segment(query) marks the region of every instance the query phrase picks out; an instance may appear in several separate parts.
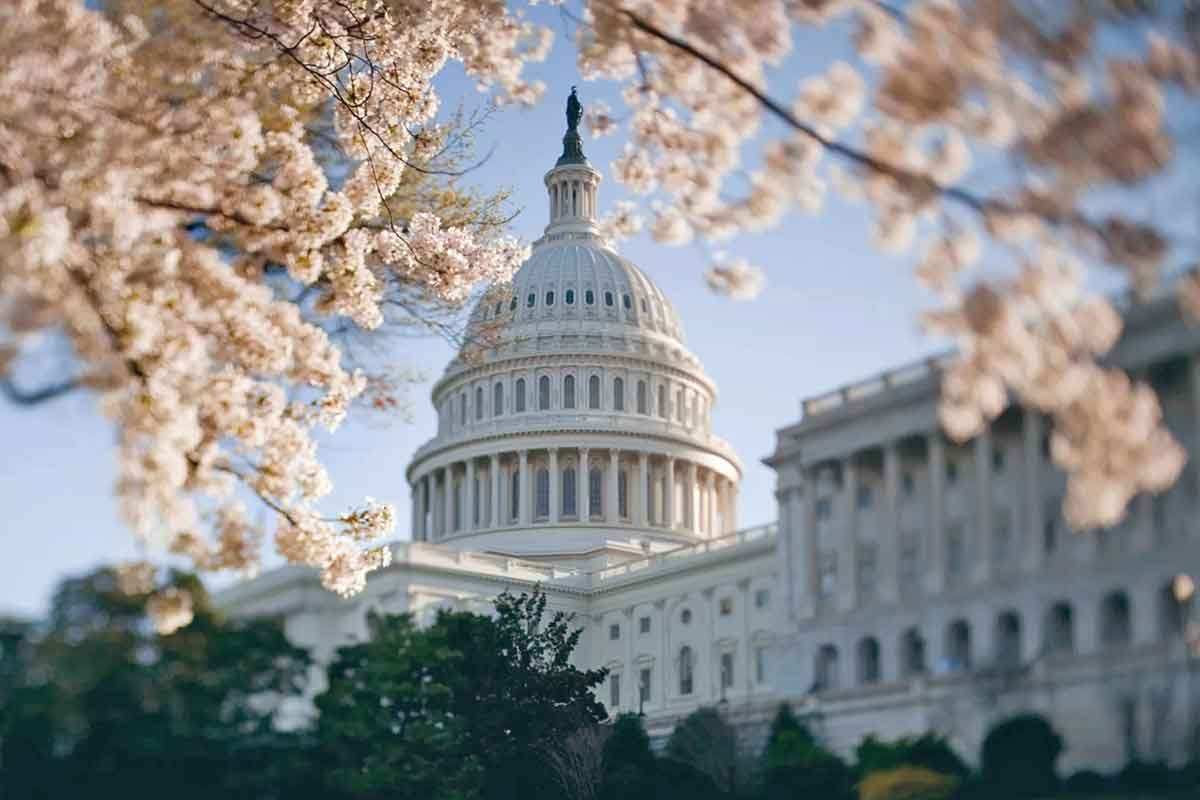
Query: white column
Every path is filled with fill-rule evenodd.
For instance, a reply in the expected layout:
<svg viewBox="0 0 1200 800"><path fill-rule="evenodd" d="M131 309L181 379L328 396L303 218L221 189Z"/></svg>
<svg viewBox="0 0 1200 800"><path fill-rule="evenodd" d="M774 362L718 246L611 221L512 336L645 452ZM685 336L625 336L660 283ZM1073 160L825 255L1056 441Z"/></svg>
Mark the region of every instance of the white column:
<svg viewBox="0 0 1200 800"><path fill-rule="evenodd" d="M1044 498L1041 480L1043 424L1041 415L1035 409L1025 409L1023 415L1023 498L1026 514L1026 536L1018 540L1023 550L1023 566L1027 572L1035 572L1041 569L1045 552L1043 539L1044 531Z"/></svg>
<svg viewBox="0 0 1200 800"><path fill-rule="evenodd" d="M986 429L976 437L974 447L976 503L976 521L974 535L974 548L968 551L968 558L974 561L973 579L977 583L986 583L991 577L994 544L993 540L992 521L993 512L991 486L992 458L992 440L990 430Z"/></svg>
<svg viewBox="0 0 1200 800"><path fill-rule="evenodd" d="M637 494L638 499L637 524L642 527L649 527L649 505L652 499L649 483L648 456L644 451L638 454L638 472L639 478Z"/></svg>
<svg viewBox="0 0 1200 800"><path fill-rule="evenodd" d="M558 461L558 448L550 448L548 452L549 487L549 521L553 524L557 524L560 519L560 507L561 503L559 493L560 479Z"/></svg>
<svg viewBox="0 0 1200 800"><path fill-rule="evenodd" d="M930 593L939 593L944 590L946 583L946 549L944 515L945 445L940 431L935 431L927 437L929 481L930 485L929 504L929 570L926 575L927 588Z"/></svg>
<svg viewBox="0 0 1200 800"><path fill-rule="evenodd" d="M443 535L447 535L454 531L453 505L454 501L453 472L453 464L448 464L444 469L444 516L442 530Z"/></svg>
<svg viewBox="0 0 1200 800"><path fill-rule="evenodd" d="M475 458L471 457L466 461L466 484L464 518L464 530L471 531L476 529L475 514L476 503L479 502L477 498L477 478ZM482 508L481 513L481 525L482 523Z"/></svg>
<svg viewBox="0 0 1200 800"><path fill-rule="evenodd" d="M529 526L531 518L529 482L528 449L520 449L519 454L519 469L518 492L519 500L518 519L523 528Z"/></svg>
<svg viewBox="0 0 1200 800"><path fill-rule="evenodd" d="M815 476L811 469L804 469L802 475L802 483L799 490L793 490L790 494L790 502L793 508L797 547L798 603L797 613L802 618L810 618L815 616L818 604L819 584L818 554L815 521Z"/></svg>
<svg viewBox="0 0 1200 800"><path fill-rule="evenodd" d="M614 525L619 523L618 492L619 449L609 449L609 464L607 486L607 498L604 510L604 516L607 522Z"/></svg>
<svg viewBox="0 0 1200 800"><path fill-rule="evenodd" d="M427 510L429 507L429 496L430 486L429 475L424 475L418 482L419 490L418 529L420 541L429 541L429 532L427 520Z"/></svg>
<svg viewBox="0 0 1200 800"><path fill-rule="evenodd" d="M893 441L884 443L884 495L883 510L884 516L878 560L881 569L880 598L884 603L896 603L899 595L899 561L898 557L900 532L898 523L899 511L897 499L899 468L899 455L897 443Z"/></svg>
<svg viewBox="0 0 1200 800"><path fill-rule="evenodd" d="M675 478L675 458L669 455L666 459L664 499L664 515L665 527L673 530L675 526L675 497L676 493Z"/></svg>
<svg viewBox="0 0 1200 800"><path fill-rule="evenodd" d="M634 606L623 608L624 624L623 634L625 638L626 648L625 660L626 666L624 671L626 676L625 685L621 687L629 699L629 704L621 703L626 710L633 710L638 708L640 686L634 662L634 639L635 633L633 619Z"/></svg>
<svg viewBox="0 0 1200 800"><path fill-rule="evenodd" d="M685 481L685 495L684 502L687 529L690 533L698 535L700 531L699 518L699 507L696 496L698 484L697 475L697 468L695 462L689 461L686 466Z"/></svg>
<svg viewBox="0 0 1200 800"><path fill-rule="evenodd" d="M579 464L576 475L577 483L576 501L579 521L587 521L590 517L590 506L588 490L590 483L588 476L588 448L579 448Z"/></svg>
<svg viewBox="0 0 1200 800"><path fill-rule="evenodd" d="M1190 446L1185 445L1191 465L1192 478L1196 485L1195 490L1195 496L1200 498L1200 462L1200 429L1200 357L1190 357L1188 365L1191 408L1191 418L1193 422L1193 428ZM1192 500L1193 506L1188 512L1195 515L1196 501Z"/></svg>
<svg viewBox="0 0 1200 800"><path fill-rule="evenodd" d="M838 527L838 579L839 597L838 606L841 611L853 610L857 604L857 533L856 516L857 470L852 455L843 462L842 508Z"/></svg>
<svg viewBox="0 0 1200 800"><path fill-rule="evenodd" d="M660 695L663 709L667 705L669 693L669 682L673 676L669 668L674 662L674 653L670 651L671 645L668 633L670 626L665 600L660 599L655 601L655 608L659 611L657 623L661 638L661 652L659 676Z"/></svg>
<svg viewBox="0 0 1200 800"><path fill-rule="evenodd" d="M731 533L738 530L740 484L736 481L732 479L729 483L729 530Z"/></svg>
<svg viewBox="0 0 1200 800"><path fill-rule="evenodd" d="M742 673L743 682L747 696L753 691L753 656L751 643L749 578L744 578L738 581L738 586L740 593L738 604L742 623L740 668Z"/></svg>
<svg viewBox="0 0 1200 800"><path fill-rule="evenodd" d="M491 494L492 500L489 511L493 527L501 527L503 523L501 510L502 506L501 499L501 474L499 458L499 454L492 454L490 458L489 474L492 488Z"/></svg>
<svg viewBox="0 0 1200 800"><path fill-rule="evenodd" d="M716 519L715 512L715 473L710 469L706 474L704 493L704 529L708 538L712 538L717 535L715 528Z"/></svg>
<svg viewBox="0 0 1200 800"><path fill-rule="evenodd" d="M420 536L418 522L418 512L420 496L420 479L411 486L410 497L411 508L410 521L410 541L420 541Z"/></svg>

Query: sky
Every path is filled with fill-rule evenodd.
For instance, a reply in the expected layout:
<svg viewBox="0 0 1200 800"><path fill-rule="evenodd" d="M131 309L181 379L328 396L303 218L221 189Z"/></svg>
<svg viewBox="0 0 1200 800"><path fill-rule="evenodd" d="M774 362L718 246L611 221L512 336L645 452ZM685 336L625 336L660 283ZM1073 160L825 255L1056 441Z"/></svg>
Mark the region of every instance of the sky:
<svg viewBox="0 0 1200 800"><path fill-rule="evenodd" d="M720 248L766 269L766 290L754 301L736 302L711 294L702 278L712 252L698 245L668 247L641 236L623 243L619 249L664 290L681 318L686 342L719 388L712 430L733 445L744 464L739 525L745 527L775 520L774 473L759 461L773 450L775 430L799 420L801 400L945 348L918 331L917 312L932 302L911 277L911 260L884 256L870 245L869 219L862 208L830 197L818 216L788 215L777 229L724 242ZM0 403L0 509L0 537L0 613L38 614L44 611L57 580L103 563L137 555L133 537L121 523L113 494L115 455L113 430L99 414L95 398L81 393L30 409ZM542 177L561 151L565 99L574 83L584 104L600 98L619 108L615 87L580 80L570 40L554 10L539 6L530 16L553 26L558 34L551 58L529 71L548 85L543 102L529 110L505 109L480 135L480 150L492 156L468 178L481 188L509 186L521 211L513 224L513 233L531 242L548 222ZM403 473L414 450L435 433L436 416L429 402L430 387L452 355L448 345L434 338L397 340L390 354L397 364L420 371L425 379L410 392L411 419L350 421L320 447L336 488L322 507L336 513L368 496L397 505L398 538L408 539L409 493ZM823 69L845 41L836 29L819 29L797 43L796 54L772 83L789 96L799 76ZM606 176L599 191L602 214L627 195L610 179L608 166L624 143L619 136L584 140L586 156ZM485 100L456 69L438 81L444 108L477 106Z"/></svg>

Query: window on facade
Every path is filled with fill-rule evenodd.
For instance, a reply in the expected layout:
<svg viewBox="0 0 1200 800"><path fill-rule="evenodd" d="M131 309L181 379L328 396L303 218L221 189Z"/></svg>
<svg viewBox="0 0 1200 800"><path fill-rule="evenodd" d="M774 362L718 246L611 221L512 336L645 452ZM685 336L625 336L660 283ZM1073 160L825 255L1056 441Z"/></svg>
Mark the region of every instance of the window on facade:
<svg viewBox="0 0 1200 800"><path fill-rule="evenodd" d="M636 400L637 406L637 414L648 414L647 391L646 382L640 379L637 383L637 396Z"/></svg>
<svg viewBox="0 0 1200 800"><path fill-rule="evenodd" d="M610 686L610 706L616 707L620 705L620 673L612 673L609 680Z"/></svg>
<svg viewBox="0 0 1200 800"><path fill-rule="evenodd" d="M901 639L901 672L904 677L912 677L926 672L925 642L919 631L915 628L910 628L903 635Z"/></svg>
<svg viewBox="0 0 1200 800"><path fill-rule="evenodd" d="M651 690L652 670L649 668L641 668L639 675L639 699L641 703L645 703L650 702Z"/></svg>
<svg viewBox="0 0 1200 800"><path fill-rule="evenodd" d="M475 403L475 420L482 420L484 413L484 393L482 387L477 387L475 391L475 395L474 399Z"/></svg>
<svg viewBox="0 0 1200 800"><path fill-rule="evenodd" d="M684 408L683 393L681 389L676 391L675 398L676 418L678 422L683 422Z"/></svg>
<svg viewBox="0 0 1200 800"><path fill-rule="evenodd" d="M998 564L1002 565L1009 561L1014 555L1011 519L1011 511L1007 508L994 509L992 524L992 534L994 542L995 559Z"/></svg>
<svg viewBox="0 0 1200 800"><path fill-rule="evenodd" d="M1054 553L1057 548L1058 540L1058 521L1057 519L1058 509L1057 505L1051 508L1051 504L1047 504L1046 513L1043 524L1043 552L1048 555Z"/></svg>
<svg viewBox="0 0 1200 800"><path fill-rule="evenodd" d="M946 482L951 485L956 484L958 477L958 466L956 461L948 461L945 466L945 472Z"/></svg>
<svg viewBox="0 0 1200 800"><path fill-rule="evenodd" d="M1065 602L1058 602L1047 611L1045 642L1046 650L1051 653L1060 654L1067 654L1074 651L1074 628L1073 611L1071 605Z"/></svg>
<svg viewBox="0 0 1200 800"><path fill-rule="evenodd" d="M719 612L721 616L730 616L733 612L733 598L728 596L720 598L719 605Z"/></svg>
<svg viewBox="0 0 1200 800"><path fill-rule="evenodd" d="M1131 609L1128 595L1122 591L1114 591L1105 596L1101 604L1100 635L1102 644L1107 647L1122 647L1130 644L1132 637Z"/></svg>
<svg viewBox="0 0 1200 800"><path fill-rule="evenodd" d="M856 507L861 510L870 509L873 503L873 490L871 486L857 486L856 495Z"/></svg>
<svg viewBox="0 0 1200 800"><path fill-rule="evenodd" d="M815 687L817 691L824 691L838 688L839 682L839 676L838 663L839 659L837 647L829 643L820 647L816 654L815 673Z"/></svg>
<svg viewBox="0 0 1200 800"><path fill-rule="evenodd" d="M642 313L648 313L648 305L646 299L642 298L640 302L640 305Z"/></svg>
<svg viewBox="0 0 1200 800"><path fill-rule="evenodd" d="M534 292L530 292L527 296L527 307L531 308L535 305L536 299L536 295Z"/></svg>
<svg viewBox="0 0 1200 800"><path fill-rule="evenodd" d="M628 499L628 482L627 471L623 469L618 471L618 514L623 518L629 518Z"/></svg>
<svg viewBox="0 0 1200 800"><path fill-rule="evenodd" d="M726 689L731 688L734 683L734 654L731 652L725 652L721 653L720 672L721 687Z"/></svg>
<svg viewBox="0 0 1200 800"><path fill-rule="evenodd" d="M550 410L550 378L547 376L540 376L538 383L538 404L539 410Z"/></svg>
<svg viewBox="0 0 1200 800"><path fill-rule="evenodd" d="M957 580L961 575L965 562L965 543L963 527L960 522L946 526L946 567L949 579Z"/></svg>
<svg viewBox="0 0 1200 800"><path fill-rule="evenodd" d="M520 497L521 488L520 485L520 476L518 471L513 471L511 478L510 509L510 517L513 522L517 521L519 517Z"/></svg>
<svg viewBox="0 0 1200 800"><path fill-rule="evenodd" d="M614 623L609 626L609 640L618 640L620 637L620 628L619 624Z"/></svg>
<svg viewBox="0 0 1200 800"><path fill-rule="evenodd" d="M493 408L492 410L493 416L499 416L503 414L503 384L499 383L495 383L493 389Z"/></svg>
<svg viewBox="0 0 1200 800"><path fill-rule="evenodd" d="M550 478L548 470L544 468L538 468L536 475L536 487L535 491L536 495L536 516L539 518L547 518L549 515L549 482Z"/></svg>
<svg viewBox="0 0 1200 800"><path fill-rule="evenodd" d="M565 292L565 303L569 306L574 305L575 301L575 293L573 289L567 289Z"/></svg>
<svg viewBox="0 0 1200 800"><path fill-rule="evenodd" d="M830 519L832 515L832 498L828 497L821 497L816 500L815 507L815 513L817 521L824 521Z"/></svg>
<svg viewBox="0 0 1200 800"><path fill-rule="evenodd" d="M482 482L478 474L474 477L472 512L472 519L475 526L480 525L481 521Z"/></svg>
<svg viewBox="0 0 1200 800"><path fill-rule="evenodd" d="M639 632L642 634L646 634L650 633L651 627L651 616L641 616L639 619Z"/></svg>
<svg viewBox="0 0 1200 800"><path fill-rule="evenodd" d="M576 483L576 470L572 467L567 467L562 472L562 484L561 488L562 502L562 514L565 516L575 516L577 512Z"/></svg>
<svg viewBox="0 0 1200 800"><path fill-rule="evenodd" d="M662 418L667 418L667 410L666 387L662 385L659 385L657 402L658 408L658 416Z"/></svg>
<svg viewBox="0 0 1200 800"><path fill-rule="evenodd" d="M684 696L691 695L693 691L693 674L694 670L693 655L691 648L685 645L679 650L679 693Z"/></svg>
<svg viewBox="0 0 1200 800"><path fill-rule="evenodd" d="M866 637L860 641L858 648L858 675L860 684L872 684L880 681L880 650L878 641L873 637Z"/></svg>
<svg viewBox="0 0 1200 800"><path fill-rule="evenodd" d="M589 409L600 409L601 405L601 389L600 378L596 374L589 377L588 394Z"/></svg>
<svg viewBox="0 0 1200 800"><path fill-rule="evenodd" d="M611 308L614 304L614 294L610 291L605 291L605 305Z"/></svg>
<svg viewBox="0 0 1200 800"><path fill-rule="evenodd" d="M465 392L461 392L459 399L459 419L460 425L465 425L467 420L467 396Z"/></svg>
<svg viewBox="0 0 1200 800"><path fill-rule="evenodd" d="M463 485L459 482L454 482L452 489L453 493L452 516L452 522L451 526L452 530L457 531L462 529L462 503Z"/></svg>
<svg viewBox="0 0 1200 800"><path fill-rule="evenodd" d="M514 410L517 412L524 412L526 409L526 386L524 378L521 378L516 381L515 387Z"/></svg>
<svg viewBox="0 0 1200 800"><path fill-rule="evenodd" d="M692 614L691 610L686 608L681 611L680 618L681 624L686 625L690 625L692 618Z"/></svg>
<svg viewBox="0 0 1200 800"><path fill-rule="evenodd" d="M494 311L494 316L499 317L502 312L502 301L498 301L495 306Z"/></svg>
<svg viewBox="0 0 1200 800"><path fill-rule="evenodd" d="M915 492L915 481L913 475L909 472L905 472L902 476L902 492L907 497L911 497Z"/></svg>
<svg viewBox="0 0 1200 800"><path fill-rule="evenodd" d="M585 292L585 304L589 306L594 305L595 299L593 290L587 289Z"/></svg>
<svg viewBox="0 0 1200 800"><path fill-rule="evenodd" d="M945 651L947 655L947 669L952 672L959 672L969 670L972 664L971 645L971 633L969 625L965 620L960 619L951 623L947 629Z"/></svg>
<svg viewBox="0 0 1200 800"><path fill-rule="evenodd" d="M545 305L549 307L554 305L555 299L555 293L552 291L547 291L545 295Z"/></svg>
<svg viewBox="0 0 1200 800"><path fill-rule="evenodd" d="M1005 451L1002 447L996 446L992 452L992 463L993 471L999 473L1004 471L1006 455Z"/></svg>
<svg viewBox="0 0 1200 800"><path fill-rule="evenodd" d="M564 376L563 393L563 407L567 409L575 409L575 377L571 375Z"/></svg>
<svg viewBox="0 0 1200 800"><path fill-rule="evenodd" d="M754 659L755 681L758 685L766 682L767 660L767 647L760 645L754 648Z"/></svg>
<svg viewBox="0 0 1200 800"><path fill-rule="evenodd" d="M632 307L632 300L629 294L623 294L623 305L626 310L630 310Z"/></svg>
<svg viewBox="0 0 1200 800"><path fill-rule="evenodd" d="M996 662L999 667L1006 669L1014 669L1019 667L1022 661L1021 642L1021 621L1019 615L1014 611L1006 611L998 616L995 628L994 649Z"/></svg>
<svg viewBox="0 0 1200 800"><path fill-rule="evenodd" d="M516 309L518 301L516 296L514 295L511 299L509 306L509 310L512 311Z"/></svg>
<svg viewBox="0 0 1200 800"><path fill-rule="evenodd" d="M616 376L613 383L613 408L617 411L624 411L624 382L622 378Z"/></svg>
<svg viewBox="0 0 1200 800"><path fill-rule="evenodd" d="M602 495L602 471L598 468L592 468L589 472L589 493L588 502L589 508L588 512L590 516L599 516L603 514Z"/></svg>
<svg viewBox="0 0 1200 800"><path fill-rule="evenodd" d="M755 591L754 599L755 607L758 609L765 609L769 607L770 597L769 589L759 589Z"/></svg>
<svg viewBox="0 0 1200 800"><path fill-rule="evenodd" d="M824 597L831 597L836 589L837 573L837 553L832 551L821 554L818 561L819 576L819 592Z"/></svg>

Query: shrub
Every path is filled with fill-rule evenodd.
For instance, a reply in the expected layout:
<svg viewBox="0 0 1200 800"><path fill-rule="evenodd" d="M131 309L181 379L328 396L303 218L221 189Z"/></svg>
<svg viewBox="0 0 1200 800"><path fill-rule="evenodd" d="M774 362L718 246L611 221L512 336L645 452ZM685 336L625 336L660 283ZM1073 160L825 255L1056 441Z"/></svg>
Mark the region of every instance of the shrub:
<svg viewBox="0 0 1200 800"><path fill-rule="evenodd" d="M857 773L862 778L872 773L907 765L927 768L933 772L954 777L960 780L968 774L969 768L943 737L929 732L918 737L903 737L892 742L884 741L869 735L860 743L855 752Z"/></svg>
<svg viewBox="0 0 1200 800"><path fill-rule="evenodd" d="M984 739L981 750L981 767L983 782L999 796L1010 798L1033 798L1052 794L1057 786L1056 762L1063 749L1063 741L1044 717L1034 714L1022 714L1001 722L992 728Z"/></svg>
<svg viewBox="0 0 1200 800"><path fill-rule="evenodd" d="M943 800L950 797L958 783L958 778L936 772L928 768L915 766L900 766L894 768L874 771L859 784L859 800Z"/></svg>

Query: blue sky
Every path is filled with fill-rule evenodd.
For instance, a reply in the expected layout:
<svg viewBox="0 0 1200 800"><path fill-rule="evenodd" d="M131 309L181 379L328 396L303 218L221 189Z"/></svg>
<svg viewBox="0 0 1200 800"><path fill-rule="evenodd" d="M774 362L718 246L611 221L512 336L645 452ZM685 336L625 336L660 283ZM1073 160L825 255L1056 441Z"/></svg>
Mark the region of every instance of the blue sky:
<svg viewBox="0 0 1200 800"><path fill-rule="evenodd" d="M721 249L747 258L767 270L767 288L756 301L737 303L710 294L701 279L710 255L699 246L665 247L643 236L624 243L620 249L664 289L682 318L686 340L720 388L713 431L733 444L745 464L739 524L746 526L776 519L773 473L758 461L772 450L775 430L799 419L799 400L944 347L918 332L915 314L931 300L914 284L910 260L884 257L872 248L865 209L831 198L817 217L791 215L775 230L722 243ZM0 572L0 612L37 613L43 609L57 580L101 562L135 555L132 538L120 523L112 493L115 466L113 430L98 416L95 398L79 394L29 410L0 404L0 436L6 455L0 463L0 502L4 543ZM549 85L544 102L530 110L505 110L481 135L481 150L496 147L492 158L470 177L479 187L510 185L521 210L513 232L529 241L539 236L547 220L542 176L559 154L564 124L563 104L571 85L577 83L583 103L602 98L618 108L615 87L579 80L572 47L553 9L538 8L532 16L553 24L559 34L551 58L530 71ZM403 472L414 449L433 434L436 418L427 400L430 386L452 353L437 339L399 340L391 353L397 363L422 370L427 380L411 390L412 420L350 422L321 448L337 488L324 507L336 512L368 495L397 504L400 538L408 538L408 493ZM828 64L845 37L820 28L798 42L797 53L779 79L779 91L790 94L798 77ZM626 196L608 177L608 166L623 142L619 136L585 141L585 153L606 176L599 195L602 212ZM446 109L462 100L470 107L484 99L453 69L440 84Z"/></svg>

